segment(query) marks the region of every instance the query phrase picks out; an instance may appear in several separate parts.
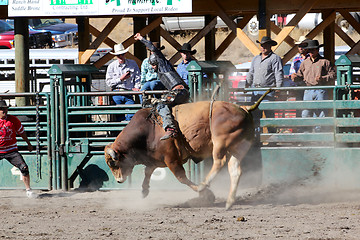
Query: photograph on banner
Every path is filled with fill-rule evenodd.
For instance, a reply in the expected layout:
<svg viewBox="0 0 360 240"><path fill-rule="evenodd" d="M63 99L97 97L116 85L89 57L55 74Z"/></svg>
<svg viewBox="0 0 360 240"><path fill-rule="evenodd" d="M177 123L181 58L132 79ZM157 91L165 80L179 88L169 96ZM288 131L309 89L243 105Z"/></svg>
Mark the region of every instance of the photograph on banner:
<svg viewBox="0 0 360 240"><path fill-rule="evenodd" d="M26 17L68 16L86 16L109 15L121 15L144 14L161 14L184 13L192 13L192 0L13 0L8 2L8 13L9 17Z"/></svg>

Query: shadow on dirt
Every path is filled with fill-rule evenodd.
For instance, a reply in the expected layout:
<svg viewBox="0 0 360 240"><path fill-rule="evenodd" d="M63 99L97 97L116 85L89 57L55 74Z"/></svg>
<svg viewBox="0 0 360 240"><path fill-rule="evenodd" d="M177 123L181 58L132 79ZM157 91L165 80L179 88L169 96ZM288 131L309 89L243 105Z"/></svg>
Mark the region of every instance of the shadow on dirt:
<svg viewBox="0 0 360 240"><path fill-rule="evenodd" d="M57 193L44 193L38 194L38 197L36 198L50 198L65 197L69 197L74 195L78 193L70 192L59 192Z"/></svg>

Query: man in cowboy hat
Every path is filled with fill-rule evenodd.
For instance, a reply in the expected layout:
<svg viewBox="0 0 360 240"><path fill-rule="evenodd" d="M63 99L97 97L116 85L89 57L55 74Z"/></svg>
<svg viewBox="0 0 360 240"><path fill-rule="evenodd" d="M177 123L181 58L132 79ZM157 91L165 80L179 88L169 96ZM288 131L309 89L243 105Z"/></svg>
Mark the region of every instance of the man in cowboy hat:
<svg viewBox="0 0 360 240"><path fill-rule="evenodd" d="M141 85L140 82L140 71L138 66L135 61L130 59L126 59L125 54L128 52L129 48L125 48L121 43L114 46L114 52L110 52L111 54L116 56L117 59L109 64L107 68L106 77L106 84L111 87L112 91L138 91ZM112 98L116 104L134 104L135 102L132 95L114 95ZM127 114L126 116L122 115L117 115L117 121L124 121L122 120L130 121L133 115L134 114Z"/></svg>
<svg viewBox="0 0 360 240"><path fill-rule="evenodd" d="M307 49L304 49L303 47L304 43L310 40L311 39L308 39L304 36L300 36L299 41L295 42L298 48L298 52L299 52L294 58L292 62L290 67L289 74L292 74L297 72L300 67L301 63L309 56L308 53Z"/></svg>
<svg viewBox="0 0 360 240"><path fill-rule="evenodd" d="M272 52L271 47L277 45L277 42L271 39L270 37L264 36L259 43L258 39L256 42L260 44L261 53L253 58L249 71L246 78L246 86L256 88L281 87L283 83L284 78L282 61L279 56ZM256 133L256 137L260 137L260 119L263 111L254 111L253 114ZM251 99L252 102L256 102L266 91L253 91ZM275 101L275 92L271 92L265 97L264 101ZM274 116L274 112L269 110L265 112L266 117L273 118ZM268 128L269 133L275 130L271 128Z"/></svg>
<svg viewBox="0 0 360 240"><path fill-rule="evenodd" d="M330 61L319 55L319 48L323 46L323 44L319 44L318 40L310 40L300 44L300 46L308 51L309 57L304 60L301 64L299 70L291 75L291 79L295 82L304 82L306 86L331 85L335 85L336 74L335 70ZM303 101L324 100L329 99L328 93L326 89L310 89L304 91ZM320 109L316 109L312 110L302 110L302 117L325 117L326 115L325 111ZM320 131L320 127L318 125L313 131Z"/></svg>
<svg viewBox="0 0 360 240"><path fill-rule="evenodd" d="M31 153L33 147L28 139L23 126L18 118L12 115L8 115L8 106L6 102L1 99L0 102L0 159L4 159L8 160L11 164L19 169L22 175L22 178L26 189L26 193L27 197L31 198L35 198L38 196L34 193L33 193L30 187L30 178L28 165L27 165L22 156L18 151L16 136L17 134L23 138L27 144L28 149Z"/></svg>
<svg viewBox="0 0 360 240"><path fill-rule="evenodd" d="M294 43L297 45L299 53L295 56L291 63L290 69L289 72L289 77L290 79L285 79L289 81L284 81L284 86L297 86L304 85L300 82L296 83L292 81L291 82L291 74L296 73L299 69L301 64L309 55L307 49L304 49L303 46L304 43L310 40L311 39L308 39L304 36L300 36L299 40ZM303 97L303 91L297 90L295 90L293 94L296 98L298 100L302 99Z"/></svg>
<svg viewBox="0 0 360 240"><path fill-rule="evenodd" d="M190 63L194 59L192 55L194 55L196 52L195 48L194 50L191 49L191 45L188 43L184 43L180 49L178 50L180 53L182 58L182 62L178 65L177 70L177 72L187 85L188 83L189 85L188 78L188 72L186 68Z"/></svg>
<svg viewBox="0 0 360 240"><path fill-rule="evenodd" d="M162 52L153 45L152 42L142 37L140 33L136 33L134 37L135 39L140 41L154 53L149 57L149 59L152 65L156 65L160 80L163 84L170 92L166 95L165 99L161 101L156 105L156 109L163 121L163 127L165 131L165 135L160 138L160 140L166 140L172 138L176 138L178 135L178 130L175 122L172 115L171 108L174 106L188 102L190 94L187 85L175 70L171 63L166 59Z"/></svg>
<svg viewBox="0 0 360 240"><path fill-rule="evenodd" d="M146 90L164 90L165 88L163 84L161 82L158 77L157 70L157 65L152 65L149 61L149 57L143 60L141 67L141 91ZM164 49L165 49L165 46L161 46L159 42L153 42L153 45L160 51ZM146 49L149 50L151 56L154 53L148 48ZM140 94L140 99L142 103L142 97Z"/></svg>

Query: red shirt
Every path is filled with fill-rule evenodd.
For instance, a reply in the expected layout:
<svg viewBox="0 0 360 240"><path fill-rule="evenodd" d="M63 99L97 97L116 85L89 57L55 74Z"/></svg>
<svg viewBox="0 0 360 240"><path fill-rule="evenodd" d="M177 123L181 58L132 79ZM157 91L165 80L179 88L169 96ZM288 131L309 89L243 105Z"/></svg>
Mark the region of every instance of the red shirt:
<svg viewBox="0 0 360 240"><path fill-rule="evenodd" d="M18 150L16 136L16 134L21 134L25 131L23 126L18 118L12 115L6 115L8 116L4 119L0 119L0 153L9 153Z"/></svg>

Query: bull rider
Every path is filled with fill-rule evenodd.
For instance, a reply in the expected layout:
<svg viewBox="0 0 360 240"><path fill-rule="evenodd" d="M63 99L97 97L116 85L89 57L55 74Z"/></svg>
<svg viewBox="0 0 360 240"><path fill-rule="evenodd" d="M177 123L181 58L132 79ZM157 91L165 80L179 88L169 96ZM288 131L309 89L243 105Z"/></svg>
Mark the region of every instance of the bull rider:
<svg viewBox="0 0 360 240"><path fill-rule="evenodd" d="M171 107L188 102L190 94L187 85L175 70L173 66L165 57L160 50L155 47L152 42L146 39L139 33L134 35L135 40L141 41L153 54L149 58L149 63L156 67L160 81L164 85L166 89L170 91L163 100L162 100L157 104L156 109L163 121L163 127L165 130L166 134L159 139L164 140L171 138L176 138L178 133L176 125L171 112Z"/></svg>

